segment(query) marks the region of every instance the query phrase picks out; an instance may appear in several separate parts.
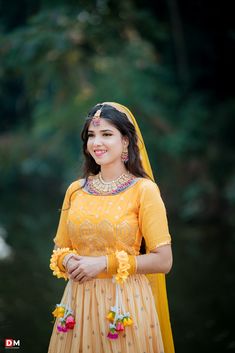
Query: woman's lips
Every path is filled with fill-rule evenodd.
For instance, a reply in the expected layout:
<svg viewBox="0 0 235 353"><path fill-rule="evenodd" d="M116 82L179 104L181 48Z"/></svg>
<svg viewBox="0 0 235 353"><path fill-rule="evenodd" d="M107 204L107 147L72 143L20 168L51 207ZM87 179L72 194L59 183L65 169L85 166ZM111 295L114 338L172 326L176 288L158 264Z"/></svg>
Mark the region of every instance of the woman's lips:
<svg viewBox="0 0 235 353"><path fill-rule="evenodd" d="M97 157L103 156L107 151L102 151L104 150L100 151L102 150L98 150L94 151L94 152Z"/></svg>

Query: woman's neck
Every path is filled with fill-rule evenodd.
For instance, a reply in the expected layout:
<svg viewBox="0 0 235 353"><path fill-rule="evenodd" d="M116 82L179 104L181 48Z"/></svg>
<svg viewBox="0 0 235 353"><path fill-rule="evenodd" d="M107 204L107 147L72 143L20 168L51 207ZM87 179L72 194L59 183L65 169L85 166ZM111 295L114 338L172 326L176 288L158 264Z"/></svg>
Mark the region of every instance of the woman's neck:
<svg viewBox="0 0 235 353"><path fill-rule="evenodd" d="M126 166L122 165L118 168L115 167L115 168L108 166L101 166L101 175L103 180L107 182L112 181L116 179L121 175L125 173L128 173L128 170L124 167Z"/></svg>

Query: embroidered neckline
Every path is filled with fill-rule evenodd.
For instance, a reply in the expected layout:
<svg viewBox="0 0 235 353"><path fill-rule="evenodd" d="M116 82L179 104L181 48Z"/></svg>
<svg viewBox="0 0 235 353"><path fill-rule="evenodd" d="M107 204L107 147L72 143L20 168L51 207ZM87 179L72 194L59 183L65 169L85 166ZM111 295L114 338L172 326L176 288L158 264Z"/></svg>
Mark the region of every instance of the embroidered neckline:
<svg viewBox="0 0 235 353"><path fill-rule="evenodd" d="M88 181L82 189L85 192L91 195L98 196L114 196L119 194L130 188L135 184L142 178L138 177L133 177L127 182L123 184L123 185L113 192L109 193L99 193L95 191L97 190L93 190L92 186L89 182L89 178Z"/></svg>

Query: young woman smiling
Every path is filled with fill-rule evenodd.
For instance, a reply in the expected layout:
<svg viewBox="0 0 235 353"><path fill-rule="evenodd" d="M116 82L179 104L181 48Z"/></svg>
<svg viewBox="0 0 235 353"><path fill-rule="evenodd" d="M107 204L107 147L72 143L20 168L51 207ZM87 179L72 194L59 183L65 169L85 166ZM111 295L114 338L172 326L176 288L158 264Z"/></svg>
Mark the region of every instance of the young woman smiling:
<svg viewBox="0 0 235 353"><path fill-rule="evenodd" d="M154 181L145 146L135 118L127 108L117 103L105 102L92 108L85 122L81 135L85 160L83 178L73 182L66 191L59 224L54 240L55 246L51 259L51 268L58 277L63 277L69 280L64 292L61 303L53 313L56 319L49 346L49 353L76 353L80 352L111 353L125 352L134 353L173 353L174 349L170 325L165 283L165 276L172 267L171 237L169 233L165 207L158 187ZM145 254L140 253L141 248L145 248Z"/></svg>

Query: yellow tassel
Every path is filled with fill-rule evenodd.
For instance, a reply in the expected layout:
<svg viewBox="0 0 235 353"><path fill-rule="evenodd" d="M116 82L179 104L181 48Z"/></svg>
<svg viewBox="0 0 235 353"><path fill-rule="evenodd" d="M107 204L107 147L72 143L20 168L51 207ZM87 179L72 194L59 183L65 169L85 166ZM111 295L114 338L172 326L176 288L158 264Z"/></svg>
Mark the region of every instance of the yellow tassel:
<svg viewBox="0 0 235 353"><path fill-rule="evenodd" d="M107 314L106 318L110 321L113 322L115 315L115 313L111 311Z"/></svg>
<svg viewBox="0 0 235 353"><path fill-rule="evenodd" d="M123 321L123 325L126 326L131 326L133 324L133 320L130 318L124 318Z"/></svg>

